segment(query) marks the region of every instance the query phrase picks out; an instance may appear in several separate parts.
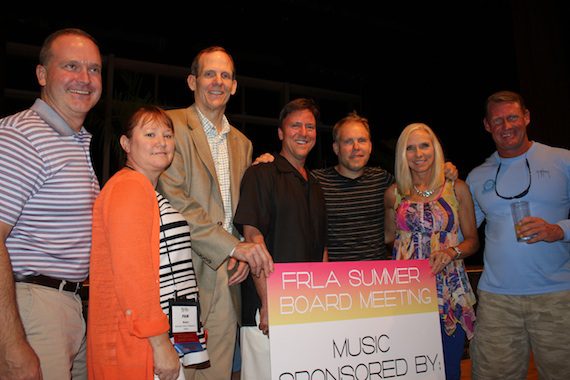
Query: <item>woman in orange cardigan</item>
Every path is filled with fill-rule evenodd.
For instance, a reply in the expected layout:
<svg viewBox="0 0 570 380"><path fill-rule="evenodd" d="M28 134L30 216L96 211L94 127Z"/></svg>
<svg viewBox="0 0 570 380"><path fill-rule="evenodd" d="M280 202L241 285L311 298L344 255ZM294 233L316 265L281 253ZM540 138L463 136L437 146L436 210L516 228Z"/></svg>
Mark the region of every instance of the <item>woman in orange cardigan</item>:
<svg viewBox="0 0 570 380"><path fill-rule="evenodd" d="M163 110L157 107L145 106L136 111L128 122L120 143L127 156L126 165L107 182L95 203L93 217L93 237L90 268L90 284L87 347L89 379L133 379L140 380L149 379L172 380L184 378L179 364L199 366L208 363L204 332L198 316L198 290L191 259L190 230L185 220L155 189L159 176L171 163L174 152L174 132L171 120ZM173 316L174 326L184 333L184 344L173 345L172 332L168 315Z"/></svg>

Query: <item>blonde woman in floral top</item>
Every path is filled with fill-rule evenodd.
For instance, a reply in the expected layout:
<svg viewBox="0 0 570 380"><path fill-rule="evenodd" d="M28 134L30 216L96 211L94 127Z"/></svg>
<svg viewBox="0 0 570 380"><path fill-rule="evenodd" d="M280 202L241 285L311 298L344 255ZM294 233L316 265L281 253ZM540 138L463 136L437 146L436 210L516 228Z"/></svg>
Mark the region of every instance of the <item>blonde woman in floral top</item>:
<svg viewBox="0 0 570 380"><path fill-rule="evenodd" d="M446 374L447 380L460 379L460 363L464 348L465 338L472 339L475 316L473 306L476 300L465 270L463 259L477 251L479 244L472 199L467 185L462 180L446 181L444 177L444 159L441 145L432 130L425 124L415 123L407 126L402 132L397 143L396 152L396 182L385 192L385 203L386 211L385 230L386 243L393 246L393 258L405 260L410 259L429 259L432 271L436 276L436 281ZM459 230L463 236L463 241L459 241Z"/></svg>

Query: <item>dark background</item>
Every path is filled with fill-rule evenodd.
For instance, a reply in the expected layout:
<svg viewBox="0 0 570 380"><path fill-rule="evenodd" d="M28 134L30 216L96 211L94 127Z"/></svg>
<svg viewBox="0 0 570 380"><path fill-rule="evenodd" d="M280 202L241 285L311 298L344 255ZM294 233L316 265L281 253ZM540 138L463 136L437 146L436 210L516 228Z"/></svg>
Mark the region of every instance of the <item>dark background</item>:
<svg viewBox="0 0 570 380"><path fill-rule="evenodd" d="M120 57L188 67L193 57L201 48L214 44L225 46L234 57L239 75L292 83L361 95L364 102L359 112L370 119L375 145L375 160L384 153L383 148L392 146L402 128L412 122L421 121L431 126L440 137L448 158L457 164L462 178L494 150L491 139L484 130L481 121L484 99L493 92L504 89L519 91L525 96L532 115L531 137L552 145L570 148L570 89L568 72L570 35L568 5L562 1L499 0L479 1L415 1L381 2L354 0L341 2L288 0L265 1L154 3L149 7L125 4L120 7L131 7L127 13L105 4L84 4L85 8L11 11L3 14L2 30L5 40L39 46L50 32L63 27L79 27L89 32L99 41L102 52ZM3 74L11 81L17 80L35 83L35 75L32 67L23 72ZM333 125L347 110L332 110L323 115L324 121ZM182 82L179 90L186 97L179 102L184 106L192 102L190 92ZM1 114L13 112L9 107L2 107Z"/></svg>

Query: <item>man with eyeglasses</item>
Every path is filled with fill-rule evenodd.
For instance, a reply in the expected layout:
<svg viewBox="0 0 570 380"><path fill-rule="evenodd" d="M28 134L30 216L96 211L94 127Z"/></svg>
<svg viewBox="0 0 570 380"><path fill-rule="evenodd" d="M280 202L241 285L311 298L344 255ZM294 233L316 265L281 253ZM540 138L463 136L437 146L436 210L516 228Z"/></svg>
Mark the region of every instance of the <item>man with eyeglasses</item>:
<svg viewBox="0 0 570 380"><path fill-rule="evenodd" d="M486 114L483 120L484 127L491 134L497 150L481 165L472 170L466 178L473 196L478 226L486 219L485 235L484 270L478 285L478 312L474 338L470 345L473 379L517 379L526 378L531 350L541 379L570 379L570 317L570 219L570 151L528 140L527 130L530 120L530 113L520 95L509 91L500 91L488 97L486 104ZM519 199L529 201L532 216L524 218L520 231L523 236L532 237L526 242L517 242L509 205Z"/></svg>

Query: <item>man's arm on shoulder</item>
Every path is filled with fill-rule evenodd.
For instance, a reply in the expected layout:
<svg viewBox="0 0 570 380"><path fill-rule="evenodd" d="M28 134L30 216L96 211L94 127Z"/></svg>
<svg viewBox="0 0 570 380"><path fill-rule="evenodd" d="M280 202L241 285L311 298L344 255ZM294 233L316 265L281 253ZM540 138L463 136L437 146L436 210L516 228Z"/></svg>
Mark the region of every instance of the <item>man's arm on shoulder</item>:
<svg viewBox="0 0 570 380"><path fill-rule="evenodd" d="M13 227L3 222L0 222L0 327L0 379L41 379L41 370L38 357L27 342L24 330L16 304L15 287L11 263L6 245L6 241Z"/></svg>
<svg viewBox="0 0 570 380"><path fill-rule="evenodd" d="M255 165L259 164L260 163L269 163L274 161L275 157L270 153L264 153L257 157L256 157L252 164Z"/></svg>
<svg viewBox="0 0 570 380"><path fill-rule="evenodd" d="M456 167L452 162L449 161L444 163L444 174L446 179L451 181L455 181L458 177L458 171Z"/></svg>

